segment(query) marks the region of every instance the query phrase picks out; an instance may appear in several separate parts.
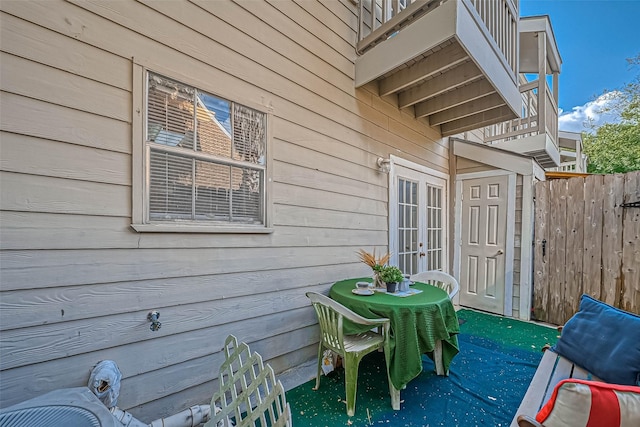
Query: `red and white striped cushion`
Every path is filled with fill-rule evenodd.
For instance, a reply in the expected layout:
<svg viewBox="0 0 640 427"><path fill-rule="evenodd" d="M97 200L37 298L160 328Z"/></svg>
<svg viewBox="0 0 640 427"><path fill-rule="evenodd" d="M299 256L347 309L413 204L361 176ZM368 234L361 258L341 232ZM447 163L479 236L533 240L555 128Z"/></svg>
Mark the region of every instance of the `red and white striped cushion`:
<svg viewBox="0 0 640 427"><path fill-rule="evenodd" d="M557 384L551 397L537 415L535 419L546 427L640 427L640 387L618 385L599 382L573 379L562 380Z"/></svg>

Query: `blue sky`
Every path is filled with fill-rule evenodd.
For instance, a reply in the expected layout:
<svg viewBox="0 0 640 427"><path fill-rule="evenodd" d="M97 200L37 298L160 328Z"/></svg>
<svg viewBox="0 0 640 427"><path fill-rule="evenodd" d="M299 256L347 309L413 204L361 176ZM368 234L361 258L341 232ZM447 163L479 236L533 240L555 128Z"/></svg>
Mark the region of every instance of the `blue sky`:
<svg viewBox="0 0 640 427"><path fill-rule="evenodd" d="M587 116L592 116L596 123L606 119L594 113L594 106L606 102L606 98L596 99L606 91L612 91L633 80L640 70L630 68L626 60L640 54L640 0L520 0L520 16L549 15L563 62L559 86L559 106L563 111L560 121L560 130L580 131Z"/></svg>

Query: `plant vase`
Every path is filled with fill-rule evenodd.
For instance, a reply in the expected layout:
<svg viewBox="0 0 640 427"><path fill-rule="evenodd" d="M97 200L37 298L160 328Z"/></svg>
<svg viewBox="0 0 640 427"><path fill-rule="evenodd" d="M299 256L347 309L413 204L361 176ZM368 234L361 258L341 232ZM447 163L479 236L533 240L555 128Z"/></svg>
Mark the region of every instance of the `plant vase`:
<svg viewBox="0 0 640 427"><path fill-rule="evenodd" d="M381 280L385 282L388 293L394 293L397 291L398 283L403 280L403 276L401 271L398 267L392 266L387 265L382 267L378 273Z"/></svg>
<svg viewBox="0 0 640 427"><path fill-rule="evenodd" d="M373 277L372 283L374 288L383 289L387 288L386 287L386 285L384 282L380 277L378 272L374 272Z"/></svg>

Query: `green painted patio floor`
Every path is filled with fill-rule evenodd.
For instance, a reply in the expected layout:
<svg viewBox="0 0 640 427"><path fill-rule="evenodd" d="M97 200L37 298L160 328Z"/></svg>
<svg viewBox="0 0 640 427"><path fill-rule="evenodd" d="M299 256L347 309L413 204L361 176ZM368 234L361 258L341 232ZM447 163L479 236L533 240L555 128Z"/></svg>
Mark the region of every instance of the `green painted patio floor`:
<svg viewBox="0 0 640 427"><path fill-rule="evenodd" d="M287 399L291 407L294 427L375 426L423 426L508 426L527 388L541 357L541 348L546 344L554 344L559 336L555 329L540 325L463 309L457 312L462 329L459 336L460 352L453 360L449 377L435 376L433 361L423 355L423 372L408 384L401 394L401 411L395 411L391 409L383 355L379 352L365 357L360 366L355 417L348 417L346 413L343 369L339 369L321 378L320 390L313 391L314 379L287 392Z"/></svg>

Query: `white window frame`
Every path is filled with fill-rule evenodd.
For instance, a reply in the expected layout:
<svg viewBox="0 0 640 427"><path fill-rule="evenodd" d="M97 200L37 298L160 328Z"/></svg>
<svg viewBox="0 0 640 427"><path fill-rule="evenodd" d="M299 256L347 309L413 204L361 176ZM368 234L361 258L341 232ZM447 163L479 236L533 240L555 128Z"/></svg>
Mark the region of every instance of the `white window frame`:
<svg viewBox="0 0 640 427"><path fill-rule="evenodd" d="M271 134L272 112L250 101L237 99L230 88L211 88L199 81L195 82L189 77L174 71L168 70L155 64L146 64L139 60L133 59L133 85L132 89L133 105L132 130L132 220L131 227L138 232L191 233L232 233L257 234L272 233L272 180ZM149 164L148 147L145 139L146 113L146 96L148 72L155 73L233 101L266 114L267 123L265 168L264 177L264 224L241 224L218 222L181 221L177 222L153 222L149 220L148 204L150 179L149 174ZM225 89L231 93L219 93Z"/></svg>

